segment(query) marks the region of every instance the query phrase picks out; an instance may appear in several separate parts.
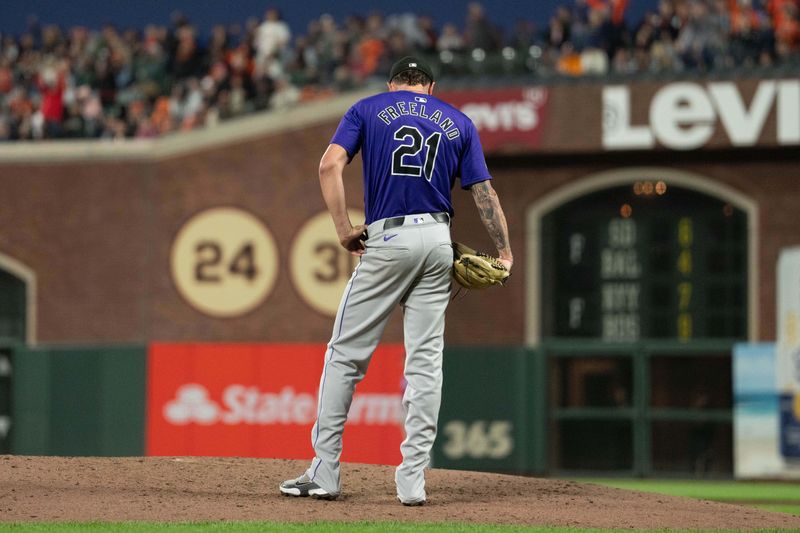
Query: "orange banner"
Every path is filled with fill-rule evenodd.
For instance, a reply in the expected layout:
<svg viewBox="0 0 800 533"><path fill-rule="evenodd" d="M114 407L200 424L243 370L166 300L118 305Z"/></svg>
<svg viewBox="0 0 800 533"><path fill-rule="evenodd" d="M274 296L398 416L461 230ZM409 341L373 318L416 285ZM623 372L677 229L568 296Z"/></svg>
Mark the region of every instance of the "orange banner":
<svg viewBox="0 0 800 533"><path fill-rule="evenodd" d="M312 459L313 453L309 435L317 414L317 394L326 348L323 344L178 344L156 343L149 348L146 437L146 455L236 456L299 459ZM343 461L382 464L400 464L399 446L403 438L402 424L403 412L402 408L404 352L402 345L384 345L375 352L366 378L357 386L344 434Z"/></svg>

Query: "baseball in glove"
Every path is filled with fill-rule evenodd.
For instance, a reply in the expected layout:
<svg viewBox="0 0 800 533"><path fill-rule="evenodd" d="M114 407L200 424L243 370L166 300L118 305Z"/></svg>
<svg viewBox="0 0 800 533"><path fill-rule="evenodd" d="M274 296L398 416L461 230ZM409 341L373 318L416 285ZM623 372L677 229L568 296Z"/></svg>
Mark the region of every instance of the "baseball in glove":
<svg viewBox="0 0 800 533"><path fill-rule="evenodd" d="M468 289L482 289L496 285L504 285L510 273L499 260L489 255L475 250L461 243L453 242L454 262L453 275L457 282L462 286Z"/></svg>

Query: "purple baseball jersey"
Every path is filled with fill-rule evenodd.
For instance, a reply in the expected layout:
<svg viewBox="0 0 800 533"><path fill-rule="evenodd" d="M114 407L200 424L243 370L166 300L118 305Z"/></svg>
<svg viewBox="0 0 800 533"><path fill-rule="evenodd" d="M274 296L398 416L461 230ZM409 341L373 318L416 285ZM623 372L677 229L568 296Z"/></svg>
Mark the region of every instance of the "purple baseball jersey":
<svg viewBox="0 0 800 533"><path fill-rule="evenodd" d="M465 189L476 183L491 179L476 128L469 118L456 108L432 96L408 91L397 91L383 93L363 99L352 106L343 117L331 141L345 149L351 160L361 148L363 164L366 224L385 218L419 213L446 212L453 216L451 192L457 178Z"/></svg>

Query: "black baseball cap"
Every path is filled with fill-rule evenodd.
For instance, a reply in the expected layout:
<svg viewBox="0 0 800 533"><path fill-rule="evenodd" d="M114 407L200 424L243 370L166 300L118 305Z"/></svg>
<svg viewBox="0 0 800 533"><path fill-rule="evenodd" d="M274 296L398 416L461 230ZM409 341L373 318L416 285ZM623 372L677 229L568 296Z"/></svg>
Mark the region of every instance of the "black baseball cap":
<svg viewBox="0 0 800 533"><path fill-rule="evenodd" d="M431 81L434 81L433 73L428 64L416 57L412 56L406 56L395 63L392 67L390 72L389 81L391 81L394 77L403 72L409 70L418 70L423 73L431 79Z"/></svg>

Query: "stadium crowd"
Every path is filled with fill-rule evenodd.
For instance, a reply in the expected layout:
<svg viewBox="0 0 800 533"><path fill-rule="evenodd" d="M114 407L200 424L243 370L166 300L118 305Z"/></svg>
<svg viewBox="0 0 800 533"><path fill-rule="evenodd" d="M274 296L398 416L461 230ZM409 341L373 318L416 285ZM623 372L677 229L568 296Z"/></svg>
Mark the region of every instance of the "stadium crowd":
<svg viewBox="0 0 800 533"><path fill-rule="evenodd" d="M624 20L628 0L565 0L544 29L522 19L506 34L491 21L480 3L469 4L464 28L446 22L440 29L430 17L415 14L350 16L340 23L325 13L311 22L302 34L288 27L276 9L268 9L263 20L251 19L242 25L216 26L204 37L184 15L174 14L171 27L151 25L143 29L117 29L109 24L98 31L34 23L21 35L0 35L0 140L59 138L147 138L209 125L258 110L279 109L361 85L386 72L394 61L410 53L425 54L446 75L501 72L541 77L657 73L706 72L724 68L796 64L800 55L800 0L664 0L634 26Z"/></svg>

